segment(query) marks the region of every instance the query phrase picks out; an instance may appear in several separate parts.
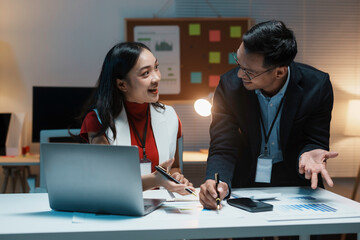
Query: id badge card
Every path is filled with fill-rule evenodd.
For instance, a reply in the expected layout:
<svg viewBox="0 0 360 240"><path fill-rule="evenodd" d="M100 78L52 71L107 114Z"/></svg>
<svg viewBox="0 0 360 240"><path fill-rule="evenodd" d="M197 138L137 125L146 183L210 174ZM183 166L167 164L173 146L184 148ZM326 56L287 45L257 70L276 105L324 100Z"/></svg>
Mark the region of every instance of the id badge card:
<svg viewBox="0 0 360 240"><path fill-rule="evenodd" d="M140 160L140 164L141 176L143 176L151 173L151 167L152 163L149 159L145 158Z"/></svg>
<svg viewBox="0 0 360 240"><path fill-rule="evenodd" d="M269 183L271 182L272 164L273 159L270 157L262 154L258 157L257 161L257 165L255 182L264 183Z"/></svg>

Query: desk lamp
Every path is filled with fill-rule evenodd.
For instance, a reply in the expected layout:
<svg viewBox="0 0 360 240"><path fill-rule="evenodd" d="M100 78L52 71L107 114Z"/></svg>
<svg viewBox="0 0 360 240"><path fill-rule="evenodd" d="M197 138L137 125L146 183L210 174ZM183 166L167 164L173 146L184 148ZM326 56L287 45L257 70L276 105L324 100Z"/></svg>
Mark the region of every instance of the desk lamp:
<svg viewBox="0 0 360 240"><path fill-rule="evenodd" d="M360 100L350 100L349 102L349 106L348 111L346 124L344 134L348 136L359 137L360 135ZM357 190L359 186L360 180L360 164L354 187L351 199L355 200Z"/></svg>
<svg viewBox="0 0 360 240"><path fill-rule="evenodd" d="M210 93L207 97L199 99L196 100L194 104L194 108L197 114L204 117L210 116L211 114L212 101L213 93Z"/></svg>

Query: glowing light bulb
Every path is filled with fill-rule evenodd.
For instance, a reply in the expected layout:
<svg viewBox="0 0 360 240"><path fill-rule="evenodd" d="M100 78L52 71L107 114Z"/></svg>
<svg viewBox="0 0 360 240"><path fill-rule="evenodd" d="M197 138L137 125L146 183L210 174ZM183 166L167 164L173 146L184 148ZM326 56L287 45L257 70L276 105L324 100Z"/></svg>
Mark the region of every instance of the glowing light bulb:
<svg viewBox="0 0 360 240"><path fill-rule="evenodd" d="M211 113L211 109L212 105L211 104L208 100L203 99L199 99L195 101L194 106L195 111L201 116L206 117L210 115Z"/></svg>

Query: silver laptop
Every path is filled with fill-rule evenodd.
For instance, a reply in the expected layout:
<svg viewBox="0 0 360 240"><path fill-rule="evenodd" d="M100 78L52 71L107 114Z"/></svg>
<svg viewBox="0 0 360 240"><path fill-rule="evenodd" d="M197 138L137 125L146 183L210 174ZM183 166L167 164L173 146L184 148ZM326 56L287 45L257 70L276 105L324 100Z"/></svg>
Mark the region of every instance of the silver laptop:
<svg viewBox="0 0 360 240"><path fill-rule="evenodd" d="M159 207L166 199L143 199L139 157L138 148L134 146L121 146L82 144L56 143L42 143L40 149L44 163L45 173L50 206L53 210L110 214L115 214L141 216L149 213Z"/></svg>

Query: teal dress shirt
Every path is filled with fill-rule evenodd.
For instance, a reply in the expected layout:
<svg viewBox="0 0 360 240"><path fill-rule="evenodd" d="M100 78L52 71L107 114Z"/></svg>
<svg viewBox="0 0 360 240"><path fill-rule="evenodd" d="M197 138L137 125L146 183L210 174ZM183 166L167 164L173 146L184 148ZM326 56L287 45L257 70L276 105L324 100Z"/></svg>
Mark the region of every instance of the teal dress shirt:
<svg viewBox="0 0 360 240"><path fill-rule="evenodd" d="M267 97L262 94L261 90L255 90L259 103L262 119L264 123L265 129L266 134L267 134L276 115L277 111L284 96L289 82L290 76L290 69L288 66L288 74L287 79L284 85L278 93L272 97ZM268 154L273 160L273 164L283 161L283 157L280 142L280 122L282 111L283 105L282 105L279 113L276 119L272 130L270 134L267 146L268 148ZM265 145L265 138L261 123L260 124L261 132L262 136L261 153L262 155L264 153Z"/></svg>

